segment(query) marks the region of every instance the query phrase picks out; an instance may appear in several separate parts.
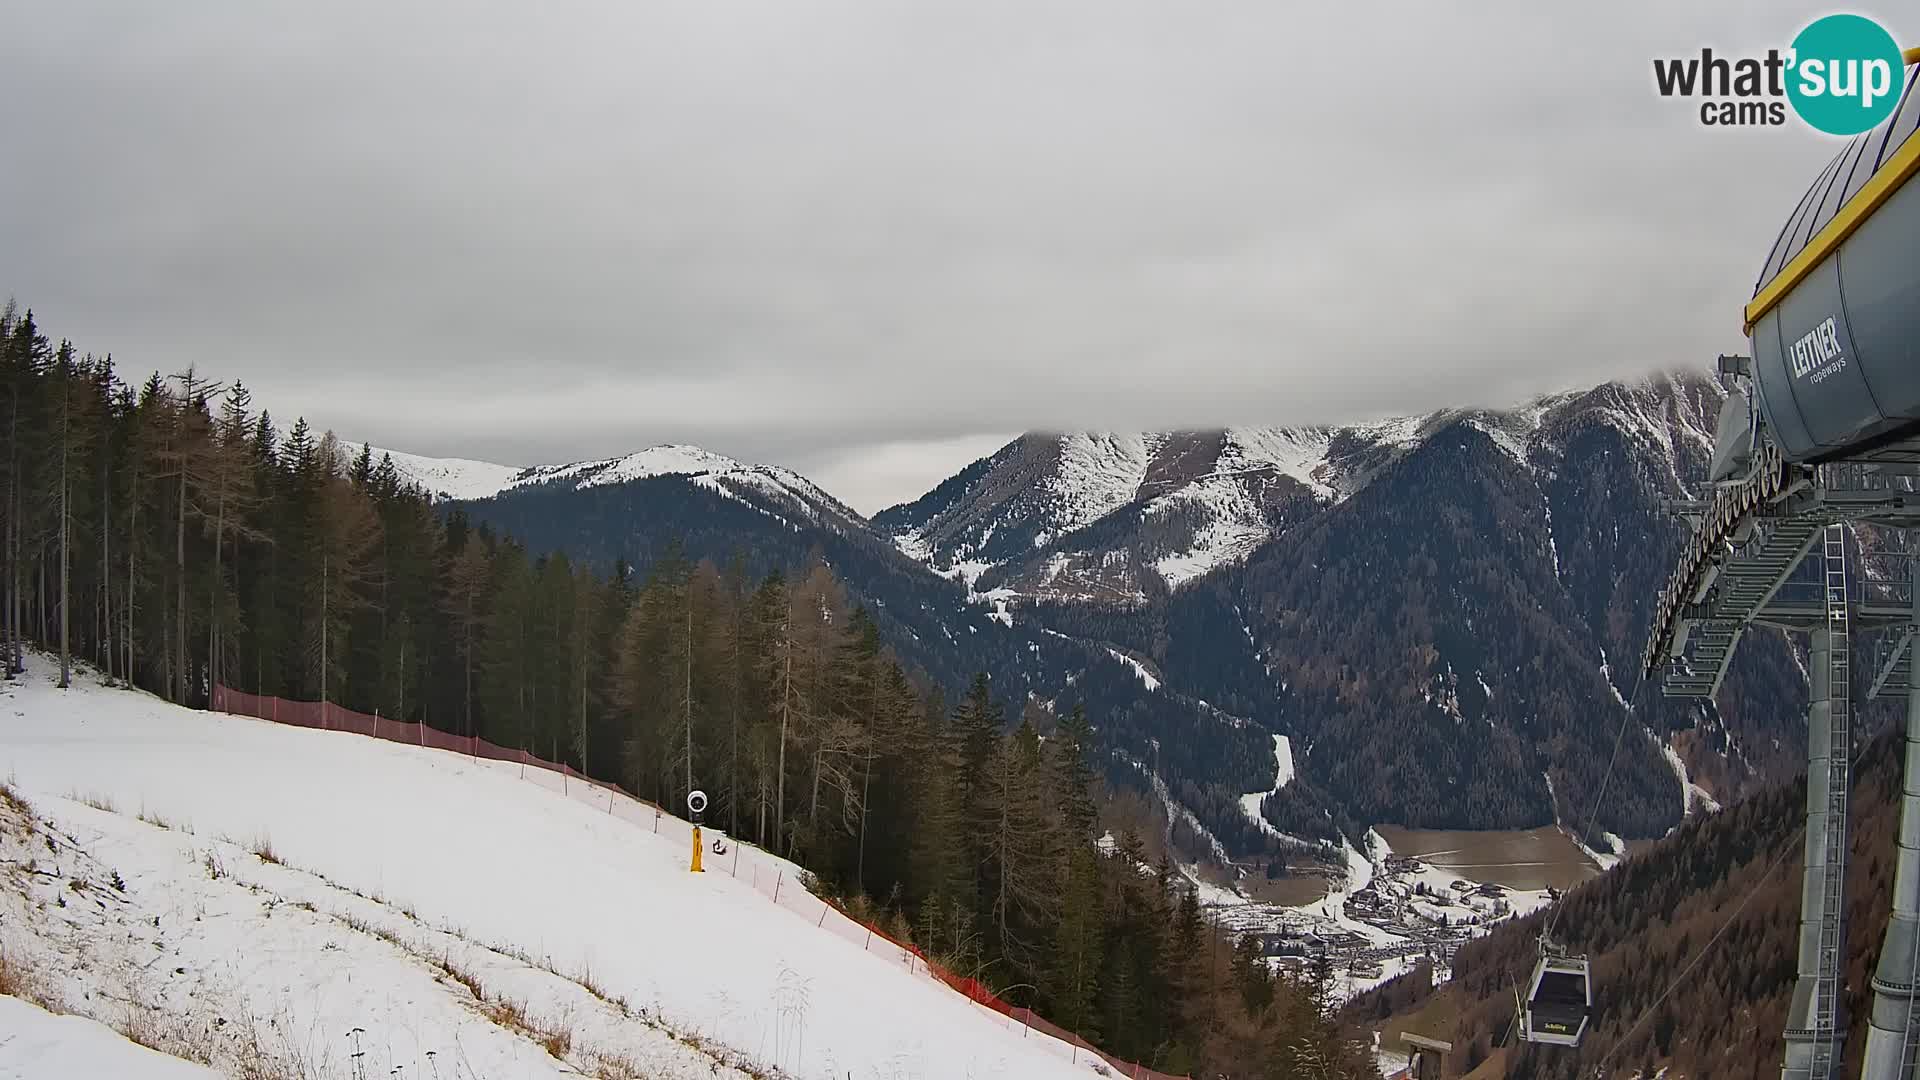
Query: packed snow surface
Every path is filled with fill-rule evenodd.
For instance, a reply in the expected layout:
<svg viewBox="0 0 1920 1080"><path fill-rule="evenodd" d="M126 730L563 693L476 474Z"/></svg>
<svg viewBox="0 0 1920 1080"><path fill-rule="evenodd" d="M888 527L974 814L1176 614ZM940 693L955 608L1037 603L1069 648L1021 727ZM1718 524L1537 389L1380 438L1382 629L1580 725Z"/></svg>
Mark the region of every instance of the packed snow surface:
<svg viewBox="0 0 1920 1080"><path fill-rule="evenodd" d="M35 1078L60 1078L64 1080L218 1080L219 1073L135 1044L97 1021L77 1016L55 1015L17 998L0 996L0 1080L31 1080Z"/></svg>
<svg viewBox="0 0 1920 1080"><path fill-rule="evenodd" d="M1563 826L1562 830L1583 854L1603 870L1610 870L1620 862L1626 851L1625 842L1615 834L1603 831L1601 835L1608 845L1609 851L1603 852L1595 849L1584 843L1578 834Z"/></svg>
<svg viewBox="0 0 1920 1080"><path fill-rule="evenodd" d="M1683 801L1683 816L1691 816L1697 811L1716 814L1721 808L1718 802L1701 786L1691 781L1689 773L1683 761L1669 740L1661 740L1649 730L1648 734L1667 761L1670 768L1675 774L1682 791Z"/></svg>
<svg viewBox="0 0 1920 1080"><path fill-rule="evenodd" d="M372 457L376 464L383 456L390 457L400 476L416 484L435 498L453 500L470 500L491 497L507 487L526 470L522 467L456 458L431 458L396 451L373 448Z"/></svg>
<svg viewBox="0 0 1920 1080"><path fill-rule="evenodd" d="M558 775L343 733L308 730L178 708L146 695L87 683L65 692L52 687L48 663L36 658L27 679L0 693L0 772L63 837L61 863L121 874L128 907L103 903L92 931L101 944L133 939L161 977L228 989L244 1006L345 1064L342 1038L356 1026L384 1076L397 1064L416 1076L434 1059L441 1077L578 1076L578 1059L593 1045L632 1054L661 1078L742 1075L686 1041L723 1048L802 1080L863 1076L1058 1078L1086 1076L1087 1054L1070 1064L1068 1048L974 1005L794 886L795 867L742 843L690 875L686 824ZM492 1000L513 999L535 1020L575 1031L574 1062L564 1062L486 1013L461 984L435 973L442 956L477 971ZM68 948L67 931L31 939L41 949ZM277 863L251 854L269 845Z"/></svg>
<svg viewBox="0 0 1920 1080"><path fill-rule="evenodd" d="M1261 803L1267 796L1283 789L1295 775L1289 737L1276 734L1273 738L1276 761L1276 778L1273 787L1268 791L1249 793L1242 796L1240 801L1245 815L1256 825L1271 835L1278 837L1283 836L1264 816L1261 810Z"/></svg>
<svg viewBox="0 0 1920 1080"><path fill-rule="evenodd" d="M1159 689L1160 681L1140 661L1120 651L1109 648L1108 651L1113 658L1131 667L1148 691L1153 691Z"/></svg>

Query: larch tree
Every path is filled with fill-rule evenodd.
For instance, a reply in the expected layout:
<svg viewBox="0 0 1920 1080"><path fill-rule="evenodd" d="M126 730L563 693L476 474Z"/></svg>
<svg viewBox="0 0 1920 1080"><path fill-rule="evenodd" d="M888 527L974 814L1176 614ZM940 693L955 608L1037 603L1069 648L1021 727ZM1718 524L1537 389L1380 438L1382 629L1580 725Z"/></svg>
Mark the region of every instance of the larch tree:
<svg viewBox="0 0 1920 1080"><path fill-rule="evenodd" d="M777 598L778 604L772 614L778 621L766 628L773 646L762 660L771 689L772 712L777 721L776 753L773 764L773 783L774 832L781 851L789 852L793 849L786 830L786 804L787 752L790 733L798 726L809 724L812 718L811 706L804 696L804 660L800 680L796 681L796 658L803 648L800 638L804 624L804 613L798 592L781 584Z"/></svg>
<svg viewBox="0 0 1920 1080"><path fill-rule="evenodd" d="M309 663L323 703L328 701L343 672L344 643L353 613L370 604L362 589L370 581L372 556L380 540L380 523L365 499L360 498L342 474L342 455L338 441L328 432L315 452L319 486L317 504L309 525L314 559L313 575L308 583L311 620L307 633Z"/></svg>
<svg viewBox="0 0 1920 1080"><path fill-rule="evenodd" d="M1039 977L1041 946L1036 931L1054 921L1060 881L1049 791L1043 782L1037 733L1024 723L1011 739L995 739L982 772L978 804L983 814L973 825L982 839L982 876L993 888L987 906L1001 953L1025 978Z"/></svg>

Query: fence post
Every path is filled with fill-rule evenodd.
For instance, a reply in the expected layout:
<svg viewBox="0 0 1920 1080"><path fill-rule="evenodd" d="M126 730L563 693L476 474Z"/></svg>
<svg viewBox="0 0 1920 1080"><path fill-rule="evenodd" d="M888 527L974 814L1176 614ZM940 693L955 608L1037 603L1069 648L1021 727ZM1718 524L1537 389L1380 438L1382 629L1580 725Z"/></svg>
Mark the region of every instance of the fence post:
<svg viewBox="0 0 1920 1080"><path fill-rule="evenodd" d="M777 905L779 896L780 889L784 874L782 870L776 881L776 888L774 896L774 901Z"/></svg>

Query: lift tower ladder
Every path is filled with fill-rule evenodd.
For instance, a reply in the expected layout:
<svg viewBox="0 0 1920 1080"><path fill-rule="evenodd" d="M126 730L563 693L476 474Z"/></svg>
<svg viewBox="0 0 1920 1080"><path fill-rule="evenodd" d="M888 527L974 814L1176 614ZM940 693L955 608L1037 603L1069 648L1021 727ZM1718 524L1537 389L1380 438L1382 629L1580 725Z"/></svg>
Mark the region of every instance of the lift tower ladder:
<svg viewBox="0 0 1920 1080"><path fill-rule="evenodd" d="M1834 1060L1844 946L1843 905L1848 826L1848 799L1851 769L1851 685L1849 604L1844 523L1827 525L1824 537L1824 581L1825 625L1828 635L1830 722L1827 766L1828 770L1827 811L1824 823L1826 856L1822 888L1825 903L1819 933L1819 969L1814 1002L1812 1077L1832 1077L1839 1063Z"/></svg>

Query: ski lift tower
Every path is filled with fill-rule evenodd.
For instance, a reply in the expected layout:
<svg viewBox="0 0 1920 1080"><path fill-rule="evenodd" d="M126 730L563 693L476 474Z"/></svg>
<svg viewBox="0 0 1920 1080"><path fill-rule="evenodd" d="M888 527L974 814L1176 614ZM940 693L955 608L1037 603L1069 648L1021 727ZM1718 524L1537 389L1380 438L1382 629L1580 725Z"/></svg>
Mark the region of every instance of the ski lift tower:
<svg viewBox="0 0 1920 1080"><path fill-rule="evenodd" d="M1920 530L1920 257L1920 149L1920 50L1913 50L1901 107L1878 128L1853 138L1816 180L1777 238L1744 316L1753 356L1721 357L1718 371L1730 394L1720 416L1706 499L1672 505L1696 527L1655 607L1642 675L1659 681L1667 696L1713 698L1744 632L1756 623L1810 636L1806 830L1797 982L1787 1024L1783 1080L1824 1080L1839 1074L1846 1041L1844 904L1853 737L1853 633L1868 628L1895 632L1871 672L1869 697L1906 694L1907 712L1902 818L1893 902L1875 977L1863 1075L1871 1080L1914 1078L1920 1033L1920 694L1912 674L1916 632L1920 632L1920 573L1911 554L1905 596L1857 595L1848 572L1851 526ZM1818 546L1818 571L1798 573Z"/></svg>

